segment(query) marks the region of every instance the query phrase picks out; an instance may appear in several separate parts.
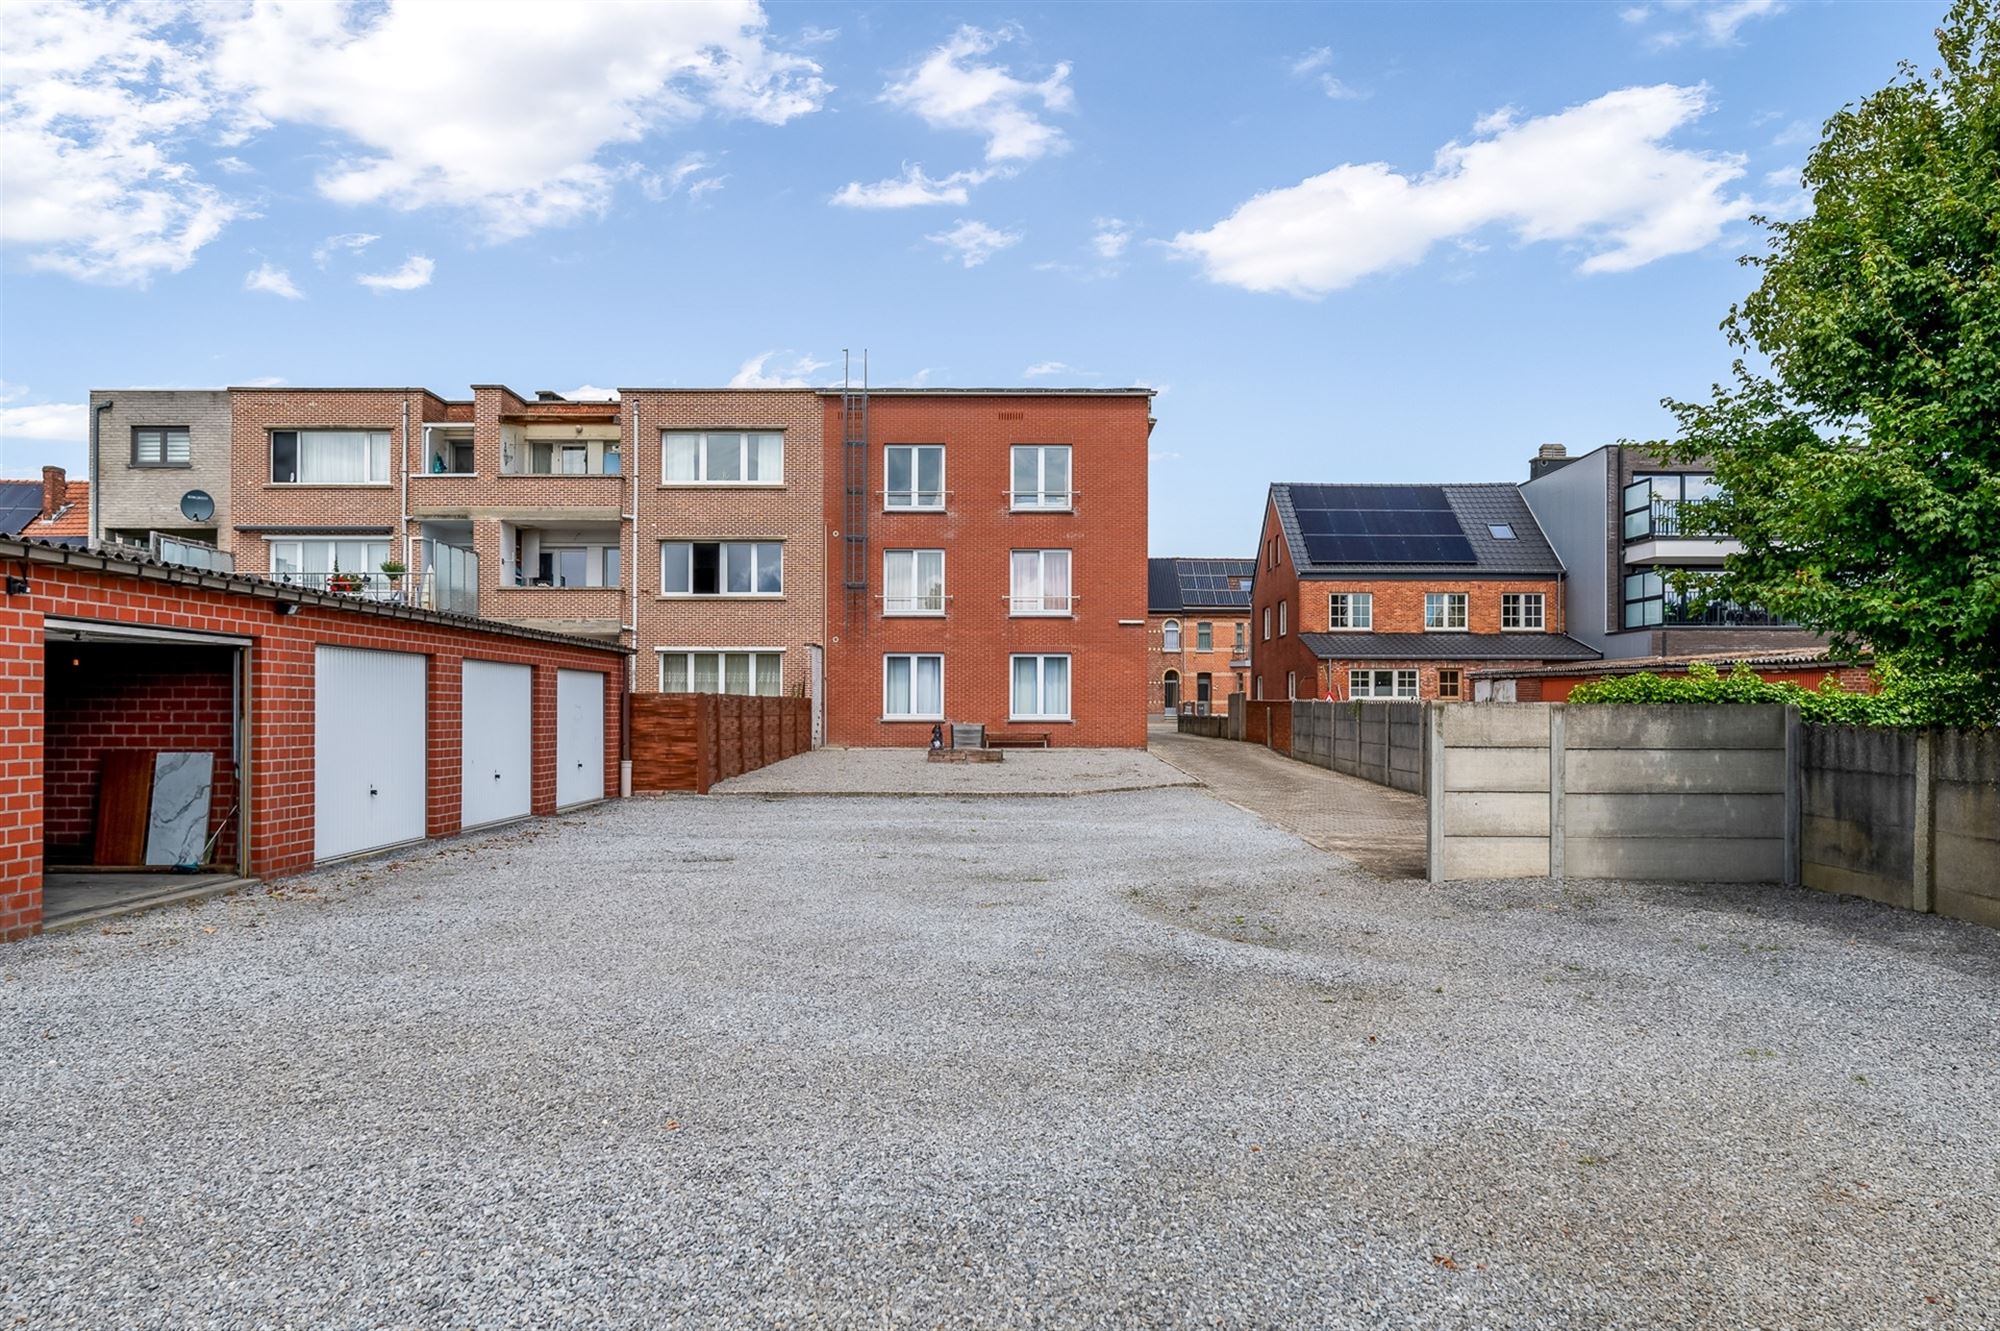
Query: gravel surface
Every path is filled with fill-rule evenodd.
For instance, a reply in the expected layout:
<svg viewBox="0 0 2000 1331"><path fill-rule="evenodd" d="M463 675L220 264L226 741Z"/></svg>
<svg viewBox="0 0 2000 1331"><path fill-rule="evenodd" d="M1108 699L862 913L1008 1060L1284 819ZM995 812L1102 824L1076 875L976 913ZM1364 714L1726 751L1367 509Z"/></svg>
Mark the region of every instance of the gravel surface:
<svg viewBox="0 0 2000 1331"><path fill-rule="evenodd" d="M1300 1326L1320 1328L1991 1328L2000 1324L2000 934L1803 891L1604 884L1383 884L1196 789L1070 799L643 799L243 895L0 950L0 1327Z"/></svg>

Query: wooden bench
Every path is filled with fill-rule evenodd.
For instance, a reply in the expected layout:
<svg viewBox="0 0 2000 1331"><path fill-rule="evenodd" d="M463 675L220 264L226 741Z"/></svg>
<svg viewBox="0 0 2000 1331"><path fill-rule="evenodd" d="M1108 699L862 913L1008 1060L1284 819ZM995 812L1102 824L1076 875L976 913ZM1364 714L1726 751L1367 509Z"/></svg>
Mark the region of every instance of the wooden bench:
<svg viewBox="0 0 2000 1331"><path fill-rule="evenodd" d="M1051 736L1050 732L988 732L984 739L988 749L1033 748L1050 748Z"/></svg>

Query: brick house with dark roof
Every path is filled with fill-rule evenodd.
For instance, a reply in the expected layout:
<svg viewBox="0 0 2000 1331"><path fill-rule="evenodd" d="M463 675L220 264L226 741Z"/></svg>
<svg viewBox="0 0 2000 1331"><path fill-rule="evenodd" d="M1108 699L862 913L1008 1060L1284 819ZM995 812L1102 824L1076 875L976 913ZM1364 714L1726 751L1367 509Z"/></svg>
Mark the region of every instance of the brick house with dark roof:
<svg viewBox="0 0 2000 1331"><path fill-rule="evenodd" d="M1515 486L1497 483L1446 485L1272 485L1267 501L1252 592L1250 697L1381 698L1457 700L1471 697L1466 676L1473 669L1597 659L1599 653L1564 632L1564 567Z"/></svg>
<svg viewBox="0 0 2000 1331"><path fill-rule="evenodd" d="M1169 558L1148 559L1148 641L1149 711L1170 714L1185 710L1206 714L1225 710L1228 694L1247 691L1250 588L1256 562L1251 559Z"/></svg>

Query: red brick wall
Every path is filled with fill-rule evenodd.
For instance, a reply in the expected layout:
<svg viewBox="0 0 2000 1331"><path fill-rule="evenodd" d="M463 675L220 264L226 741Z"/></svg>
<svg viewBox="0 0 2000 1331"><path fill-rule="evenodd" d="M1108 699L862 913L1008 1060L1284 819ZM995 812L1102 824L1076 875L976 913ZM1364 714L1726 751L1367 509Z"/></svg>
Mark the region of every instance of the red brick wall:
<svg viewBox="0 0 2000 1331"><path fill-rule="evenodd" d="M1149 400L1143 397L996 396L875 396L870 407L868 585L866 601L850 599L842 584L843 465L839 397L824 398L825 510L831 529L827 549L827 738L832 744L917 747L928 743L932 721L883 722L883 656L892 653L942 653L946 720L982 724L992 731L1048 732L1054 745L1135 747L1144 745L1148 689L1146 629L1147 453ZM1077 613L1071 618L1010 618L1008 611L1011 550L1069 548ZM942 618L885 617L881 612L883 550L940 547L945 553L947 612ZM1065 443L1071 445L1074 512L1010 513L1010 447L1017 443ZM884 512L882 502L884 446L907 443L945 444L946 511L940 513ZM1071 659L1071 721L1010 721L1010 661L1012 653L1067 653Z"/></svg>
<svg viewBox="0 0 2000 1331"><path fill-rule="evenodd" d="M425 653L435 701L448 707L430 726L427 826L437 834L459 825L457 780L460 758L458 726L448 709L466 656L534 667L535 812L554 811L555 673L563 668L605 673L605 790L618 790L623 655L587 645L502 634L329 606L305 605L294 615L278 616L268 599L191 585L72 567L37 559L29 564L30 592L7 599L0 618L0 756L0 783L0 917L0 937L20 936L39 927L42 859L42 616L49 614L109 623L185 629L248 638L250 695L248 792L251 824L250 871L266 879L301 872L313 863L314 799L314 648L321 644Z"/></svg>
<svg viewBox="0 0 2000 1331"><path fill-rule="evenodd" d="M1164 673L1170 669L1179 672L1182 703L1196 702L1196 677L1204 671L1212 676L1211 714L1226 712L1228 695L1237 690L1236 671L1232 669L1237 624L1245 625L1245 654L1249 649L1249 621L1242 611L1210 610L1176 614L1149 614L1147 629L1148 648L1149 710L1156 713L1165 711ZM1180 625L1180 651L1170 652L1165 649L1165 626L1170 619ZM1213 649L1204 653L1197 649L1199 623L1211 623ZM1247 693L1249 676L1246 670L1243 687Z"/></svg>
<svg viewBox="0 0 2000 1331"><path fill-rule="evenodd" d="M94 840L100 755L107 750L203 751L214 755L213 790L206 836L220 832L208 861L233 865L236 857L236 819L229 813L234 800L232 667L228 650L203 648L159 649L73 644L50 647L46 661L43 786L44 852L50 863L89 863Z"/></svg>

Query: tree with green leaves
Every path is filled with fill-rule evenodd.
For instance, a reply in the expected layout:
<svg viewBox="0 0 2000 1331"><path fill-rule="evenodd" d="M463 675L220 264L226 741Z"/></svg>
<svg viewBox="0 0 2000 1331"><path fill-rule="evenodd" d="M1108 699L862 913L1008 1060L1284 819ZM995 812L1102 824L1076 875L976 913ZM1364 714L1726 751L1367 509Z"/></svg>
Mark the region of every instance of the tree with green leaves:
<svg viewBox="0 0 2000 1331"><path fill-rule="evenodd" d="M1712 461L1722 493L1695 506L1690 517L1742 542L1708 595L1756 603L1831 637L1838 650L1871 648L1909 672L1964 672L2000 700L2000 18L1990 0L1957 0L1937 34L1941 65L1926 76L1906 62L1894 83L1830 118L1802 173L1812 210L1796 220L1756 219L1770 233L1767 252L1743 260L1762 280L1722 323L1732 344L1768 369L1737 360L1732 385L1718 385L1707 402L1666 402L1678 421L1678 438L1650 448L1677 461Z"/></svg>

